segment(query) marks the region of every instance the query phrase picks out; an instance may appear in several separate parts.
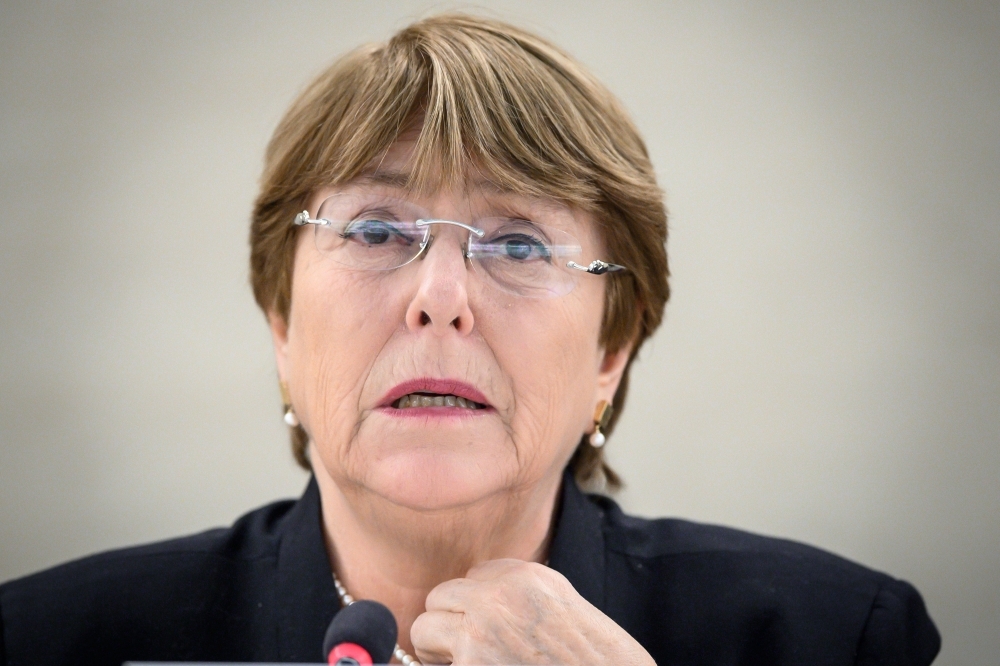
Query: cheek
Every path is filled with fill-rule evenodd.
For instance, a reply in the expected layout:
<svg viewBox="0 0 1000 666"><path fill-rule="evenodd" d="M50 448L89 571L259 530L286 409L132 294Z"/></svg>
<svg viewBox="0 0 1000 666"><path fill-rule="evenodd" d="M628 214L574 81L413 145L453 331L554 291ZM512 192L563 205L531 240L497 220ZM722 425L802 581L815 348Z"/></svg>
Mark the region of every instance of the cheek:
<svg viewBox="0 0 1000 666"><path fill-rule="evenodd" d="M515 401L511 427L520 456L539 465L550 465L554 457L560 459L570 455L589 424L600 363L599 342L600 308L595 312L587 306L602 296L593 294L587 289L578 289L563 298L519 303L507 310L502 318L490 318L484 325L483 335L487 336L501 366L509 374Z"/></svg>
<svg viewBox="0 0 1000 666"><path fill-rule="evenodd" d="M302 423L313 440L326 448L347 442L355 428L359 417L359 403L365 380L378 353L402 318L392 301L392 293L368 274L338 270L327 263L314 262L307 256L296 263L288 341L289 384Z"/></svg>

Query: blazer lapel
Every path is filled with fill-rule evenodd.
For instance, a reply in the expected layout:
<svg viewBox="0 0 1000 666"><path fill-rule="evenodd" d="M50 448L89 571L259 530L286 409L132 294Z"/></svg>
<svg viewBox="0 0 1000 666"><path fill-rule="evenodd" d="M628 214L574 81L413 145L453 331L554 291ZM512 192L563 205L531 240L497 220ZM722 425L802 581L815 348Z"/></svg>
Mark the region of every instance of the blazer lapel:
<svg viewBox="0 0 1000 666"><path fill-rule="evenodd" d="M312 477L304 494L288 514L283 527L278 552L276 593L278 625L278 648L281 660L290 662L303 661L316 663L326 661L322 657L322 643L327 626L340 607L340 602L333 584L330 566L322 533L319 490L316 481Z"/></svg>

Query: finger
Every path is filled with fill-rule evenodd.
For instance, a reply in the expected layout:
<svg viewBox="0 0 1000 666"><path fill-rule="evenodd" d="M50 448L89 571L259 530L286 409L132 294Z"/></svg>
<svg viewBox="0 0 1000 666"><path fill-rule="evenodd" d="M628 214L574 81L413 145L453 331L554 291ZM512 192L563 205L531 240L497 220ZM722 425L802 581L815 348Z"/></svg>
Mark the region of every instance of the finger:
<svg viewBox="0 0 1000 666"><path fill-rule="evenodd" d="M459 578L446 581L433 588L426 598L425 607L427 611L465 612L468 608L468 602L476 594L476 587L480 586L479 582L464 578Z"/></svg>
<svg viewBox="0 0 1000 666"><path fill-rule="evenodd" d="M532 564L521 560L509 558L484 561L474 566L467 572L466 577L473 580L480 581L485 581L492 580L507 574L520 568Z"/></svg>
<svg viewBox="0 0 1000 666"><path fill-rule="evenodd" d="M448 664L453 662L455 647L454 642L459 634L463 618L463 614L443 611L430 611L419 615L411 626L410 637L417 658L421 663L436 664Z"/></svg>

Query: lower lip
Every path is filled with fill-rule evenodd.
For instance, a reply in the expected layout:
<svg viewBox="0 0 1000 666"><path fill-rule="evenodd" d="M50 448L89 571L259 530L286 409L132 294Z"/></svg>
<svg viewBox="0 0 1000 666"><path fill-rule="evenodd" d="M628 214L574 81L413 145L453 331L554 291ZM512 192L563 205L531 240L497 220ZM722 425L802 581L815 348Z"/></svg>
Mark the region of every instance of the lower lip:
<svg viewBox="0 0 1000 666"><path fill-rule="evenodd" d="M405 408L383 407L377 409L380 413L395 417L415 417L444 419L445 418L465 418L485 415L495 411L490 407L471 409L458 407L431 406L427 407L409 407Z"/></svg>

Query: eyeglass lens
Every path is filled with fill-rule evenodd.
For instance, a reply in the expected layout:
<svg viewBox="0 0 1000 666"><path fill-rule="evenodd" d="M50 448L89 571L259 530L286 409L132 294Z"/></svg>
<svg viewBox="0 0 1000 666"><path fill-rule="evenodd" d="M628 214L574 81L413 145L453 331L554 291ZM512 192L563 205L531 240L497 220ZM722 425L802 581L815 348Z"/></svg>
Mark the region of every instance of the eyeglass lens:
<svg viewBox="0 0 1000 666"><path fill-rule="evenodd" d="M409 201L371 194L340 193L325 200L318 211L315 234L317 249L349 269L386 271L402 267L417 258L426 245L432 241L437 224L427 211ZM541 297L565 294L574 287L577 277L565 268L567 261L580 256L582 251L578 241L565 231L530 220L496 215L471 219L470 224L486 232L482 237L470 232L464 252L474 265L502 290L522 296Z"/></svg>

